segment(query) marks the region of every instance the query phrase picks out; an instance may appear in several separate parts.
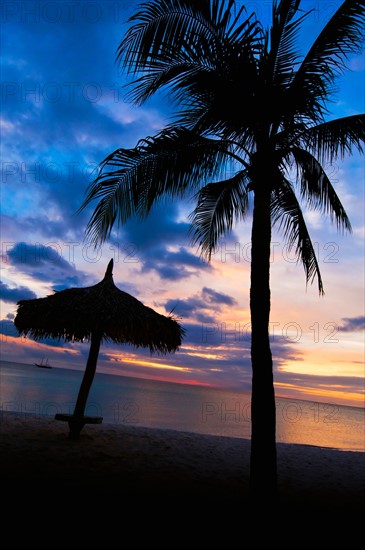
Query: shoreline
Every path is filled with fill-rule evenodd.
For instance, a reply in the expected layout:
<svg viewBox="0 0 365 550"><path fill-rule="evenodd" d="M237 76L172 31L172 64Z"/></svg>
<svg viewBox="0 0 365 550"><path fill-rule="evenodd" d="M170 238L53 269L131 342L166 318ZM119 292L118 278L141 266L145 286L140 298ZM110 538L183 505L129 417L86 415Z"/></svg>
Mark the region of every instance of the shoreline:
<svg viewBox="0 0 365 550"><path fill-rule="evenodd" d="M247 501L248 493L250 441L246 439L201 434L123 424L86 425L77 441L69 440L67 423L55 421L53 417L36 417L22 413L2 412L0 427L0 470L2 494L8 499L35 490L44 495L71 495L76 490L79 494L103 496L191 496L238 497ZM332 449L299 444L277 443L280 505L309 510L320 509L342 512L364 512L365 492L365 453Z"/></svg>

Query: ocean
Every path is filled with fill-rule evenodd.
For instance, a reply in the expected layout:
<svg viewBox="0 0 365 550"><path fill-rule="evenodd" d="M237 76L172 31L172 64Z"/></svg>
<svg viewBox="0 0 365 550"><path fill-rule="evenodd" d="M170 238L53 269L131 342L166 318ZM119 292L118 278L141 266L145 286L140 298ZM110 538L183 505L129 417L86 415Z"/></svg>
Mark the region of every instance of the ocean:
<svg viewBox="0 0 365 550"><path fill-rule="evenodd" d="M93 416L102 416L104 423L117 424L128 424L156 428L166 428L182 431L250 439L250 395L239 392L220 390L210 388L134 378L97 372L90 392L85 414ZM329 404L304 400L277 398L277 442L305 444L361 452L365 452L365 412L363 408ZM39 416L53 416L57 413L72 413L82 378L84 372L62 368L44 369L31 365L0 361L0 411L11 411ZM1 414L0 421L5 421L5 417Z"/></svg>

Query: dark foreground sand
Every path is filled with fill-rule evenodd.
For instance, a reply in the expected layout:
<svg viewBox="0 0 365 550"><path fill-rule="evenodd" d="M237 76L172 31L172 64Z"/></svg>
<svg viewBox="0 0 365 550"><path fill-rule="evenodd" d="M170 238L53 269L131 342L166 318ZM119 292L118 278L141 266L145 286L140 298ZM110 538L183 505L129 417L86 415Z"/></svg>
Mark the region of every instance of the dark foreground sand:
<svg viewBox="0 0 365 550"><path fill-rule="evenodd" d="M64 497L100 500L115 496L126 498L139 496L180 497L234 498L247 503L248 491L250 442L246 440L124 425L86 425L78 442L68 439L68 425L50 418L5 412L0 415L0 465L2 502L18 501L35 494L51 503L52 499ZM278 457L280 506L288 509L321 510L344 513L365 513L365 468L364 453L348 452L303 445L278 444Z"/></svg>

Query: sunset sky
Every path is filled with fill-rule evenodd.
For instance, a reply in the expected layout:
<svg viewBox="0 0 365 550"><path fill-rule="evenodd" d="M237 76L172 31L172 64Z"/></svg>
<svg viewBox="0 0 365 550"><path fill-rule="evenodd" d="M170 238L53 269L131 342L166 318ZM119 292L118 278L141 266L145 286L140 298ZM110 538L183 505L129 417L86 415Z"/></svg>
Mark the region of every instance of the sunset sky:
<svg viewBox="0 0 365 550"><path fill-rule="evenodd" d="M17 300L48 296L55 290L93 285L102 278L110 258L114 258L114 284L164 315L172 311L187 331L182 347L176 353L165 357L151 356L148 351L106 344L101 347L98 371L246 391L251 389L249 292L251 218L222 240L210 263L202 260L198 250L190 245L188 216L195 204L192 199L159 205L145 222L133 221L113 231L111 239L98 251L84 240L84 231L93 208L77 214L96 165L118 147L134 147L139 139L157 133L168 124L172 109L165 97L157 97L138 109L124 101L124 79L115 63L115 52L126 28L125 21L138 3L133 1L71 2L2 2L1 225L1 360L31 363L47 356L54 367L83 368L90 345L51 341L40 343L19 337L13 325ZM326 296L319 297L316 282L306 288L303 268L287 250L281 234L273 232L271 273L272 307L270 328L277 395L360 406L364 406L364 157L356 155L326 168L354 227L351 235L339 235L329 220L317 212L308 212L306 219L317 250ZM364 55L356 55L348 59L349 71L338 80L338 93L334 98L329 119L364 112ZM302 8L313 9L304 30L303 51L342 2L319 0L305 0ZM271 1L247 2L248 12L255 11L263 21L268 21Z"/></svg>

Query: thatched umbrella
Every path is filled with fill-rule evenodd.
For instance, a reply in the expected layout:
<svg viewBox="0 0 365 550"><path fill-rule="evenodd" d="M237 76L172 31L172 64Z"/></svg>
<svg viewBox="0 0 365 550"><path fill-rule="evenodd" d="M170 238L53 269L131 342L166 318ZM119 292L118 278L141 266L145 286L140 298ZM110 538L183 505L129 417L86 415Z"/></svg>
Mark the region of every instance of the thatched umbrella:
<svg viewBox="0 0 365 550"><path fill-rule="evenodd" d="M119 344L131 344L136 347L149 348L151 352L167 353L176 351L181 344L184 330L177 321L170 316L161 315L145 305L129 294L117 288L113 280L113 260L110 260L103 280L91 287L66 289L43 298L19 301L14 323L20 334L29 335L37 340L49 337L73 341L90 341L90 349L85 371L74 410L72 415L57 414L55 419L68 421L71 439L77 439L85 423L101 423L102 417L86 417L84 413L87 400L94 376L101 342L110 340Z"/></svg>

